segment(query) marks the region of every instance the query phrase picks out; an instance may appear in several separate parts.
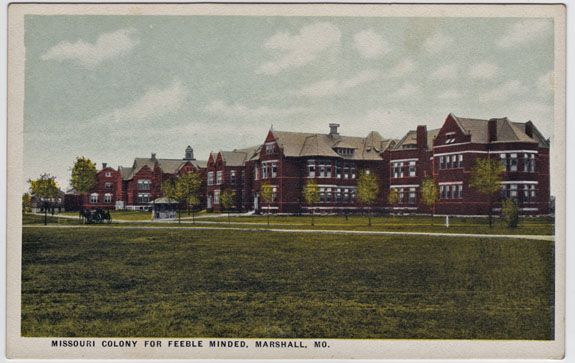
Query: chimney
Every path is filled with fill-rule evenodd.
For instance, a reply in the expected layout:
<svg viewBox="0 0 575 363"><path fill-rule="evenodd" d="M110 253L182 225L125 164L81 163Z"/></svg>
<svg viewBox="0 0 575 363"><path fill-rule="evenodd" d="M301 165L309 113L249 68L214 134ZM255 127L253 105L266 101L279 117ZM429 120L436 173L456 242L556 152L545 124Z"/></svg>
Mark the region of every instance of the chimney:
<svg viewBox="0 0 575 363"><path fill-rule="evenodd" d="M333 137L338 136L339 136L338 129L338 128L340 125L336 123L330 123L329 125L330 131L329 135Z"/></svg>
<svg viewBox="0 0 575 363"><path fill-rule="evenodd" d="M417 136L417 148L420 149L427 149L428 145L427 144L427 130L425 125L419 125L416 132Z"/></svg>
<svg viewBox="0 0 575 363"><path fill-rule="evenodd" d="M151 160L154 160L155 162L156 158L156 153L151 153Z"/></svg>
<svg viewBox="0 0 575 363"><path fill-rule="evenodd" d="M107 163L103 162L105 163L102 163L102 169L106 169L107 167Z"/></svg>
<svg viewBox="0 0 575 363"><path fill-rule="evenodd" d="M491 142L496 141L497 139L497 119L495 118L493 118L488 121L488 141Z"/></svg>
<svg viewBox="0 0 575 363"><path fill-rule="evenodd" d="M531 138L533 138L533 123L530 121L529 121L525 123L525 134Z"/></svg>

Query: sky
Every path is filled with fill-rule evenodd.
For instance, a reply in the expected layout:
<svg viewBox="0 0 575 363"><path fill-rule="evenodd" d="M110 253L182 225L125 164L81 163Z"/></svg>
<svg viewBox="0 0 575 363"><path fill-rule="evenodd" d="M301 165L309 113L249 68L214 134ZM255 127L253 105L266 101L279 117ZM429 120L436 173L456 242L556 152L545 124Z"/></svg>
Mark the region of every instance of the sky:
<svg viewBox="0 0 575 363"><path fill-rule="evenodd" d="M154 151L158 158L183 158L186 145L192 145L197 160L206 160L211 151L230 150L261 144L270 128L277 130L327 133L331 122L340 123L340 134L365 137L369 131L377 131L385 138L399 138L419 124L439 129L448 114L476 118L508 117L517 123L532 120L542 133L553 140L553 20L537 18L280 17L264 16L28 16L25 21L24 177L33 179L46 172L54 176L62 189L69 188L70 171L77 156L88 156L100 168L101 164L131 166L134 157L147 157Z"/></svg>

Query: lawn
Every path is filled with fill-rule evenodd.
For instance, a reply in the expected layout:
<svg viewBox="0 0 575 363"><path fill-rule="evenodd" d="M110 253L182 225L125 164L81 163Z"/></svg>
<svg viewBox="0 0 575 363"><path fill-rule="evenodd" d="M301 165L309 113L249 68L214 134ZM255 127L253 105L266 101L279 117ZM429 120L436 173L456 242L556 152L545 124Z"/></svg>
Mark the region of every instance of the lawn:
<svg viewBox="0 0 575 363"><path fill-rule="evenodd" d="M485 339L553 339L553 242L507 239L386 236L355 236L237 231L165 230L127 230L118 227L102 226L90 229L23 228L22 303L22 336L34 336L244 337Z"/></svg>

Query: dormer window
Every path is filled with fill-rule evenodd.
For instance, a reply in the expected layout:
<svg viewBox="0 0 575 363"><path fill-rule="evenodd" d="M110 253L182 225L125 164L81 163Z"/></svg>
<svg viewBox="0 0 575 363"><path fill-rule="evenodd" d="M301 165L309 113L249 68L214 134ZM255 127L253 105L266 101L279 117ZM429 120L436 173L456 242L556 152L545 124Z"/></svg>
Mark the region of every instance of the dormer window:
<svg viewBox="0 0 575 363"><path fill-rule="evenodd" d="M445 134L446 139L445 144L450 144L455 142L455 137L456 133L454 132L449 132Z"/></svg>
<svg viewBox="0 0 575 363"><path fill-rule="evenodd" d="M337 154L338 154L342 156L349 156L353 155L354 149L352 148L336 148L335 150Z"/></svg>
<svg viewBox="0 0 575 363"><path fill-rule="evenodd" d="M266 147L266 153L268 154L272 154L274 151L274 143L269 143L265 145Z"/></svg>
<svg viewBox="0 0 575 363"><path fill-rule="evenodd" d="M416 149L417 147L417 145L415 144L404 144L403 146L402 144L402 149Z"/></svg>

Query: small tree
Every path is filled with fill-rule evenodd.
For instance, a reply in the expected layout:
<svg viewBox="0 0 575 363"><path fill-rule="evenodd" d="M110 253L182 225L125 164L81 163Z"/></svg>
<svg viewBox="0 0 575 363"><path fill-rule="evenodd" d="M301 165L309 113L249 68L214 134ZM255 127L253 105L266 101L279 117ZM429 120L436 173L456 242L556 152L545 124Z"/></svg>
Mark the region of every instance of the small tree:
<svg viewBox="0 0 575 363"><path fill-rule="evenodd" d="M200 174L192 172L179 176L173 183L173 188L166 184L166 190L164 191L170 194L163 194L178 201L178 219L181 223L181 204L186 204L186 208L189 208L190 202L197 202L196 199L199 199L199 194L202 182Z"/></svg>
<svg viewBox="0 0 575 363"><path fill-rule="evenodd" d="M77 157L72 169L71 180L71 185L80 195L80 209L82 212L84 203L83 203L85 194L93 190L97 183L97 172L95 164L89 159L82 156L83 157Z"/></svg>
<svg viewBox="0 0 575 363"><path fill-rule="evenodd" d="M177 205L178 215L178 222L181 223L181 219L179 209L180 199L176 191L176 180L174 179L167 179L162 182L161 187L161 191L163 196L168 198L171 199L178 201L178 207Z"/></svg>
<svg viewBox="0 0 575 363"><path fill-rule="evenodd" d="M303 190L303 195L304 201L309 208L311 208L312 213L311 224L313 227L314 223L314 210L313 206L320 201L320 197L319 188L317 184L314 180L308 180Z"/></svg>
<svg viewBox="0 0 575 363"><path fill-rule="evenodd" d="M192 210L191 211L193 224L195 224L195 209L199 204L200 206L200 197L197 195L192 195L187 198L188 211Z"/></svg>
<svg viewBox="0 0 575 363"><path fill-rule="evenodd" d="M228 218L228 223L230 223L230 209L232 209L235 204L235 192L230 189L226 189L221 193L220 198L220 202L224 209L225 210L227 210Z"/></svg>
<svg viewBox="0 0 575 363"><path fill-rule="evenodd" d="M397 189L393 188L392 188L389 193L387 197L387 201L390 206L391 207L396 206L399 201L399 193Z"/></svg>
<svg viewBox="0 0 575 363"><path fill-rule="evenodd" d="M57 197L58 193L58 187L56 183L55 178L46 173L41 175L39 179L33 180L28 180L30 191L30 193L43 202L44 216L44 224L47 225L47 212L50 205L50 200Z"/></svg>
<svg viewBox="0 0 575 363"><path fill-rule="evenodd" d="M472 168L470 178L469 186L487 197L489 209L488 213L489 217L489 226L492 227L492 214L494 195L501 190L501 183L505 170L500 160L494 159L477 158L475 162L475 166Z"/></svg>
<svg viewBox="0 0 575 363"><path fill-rule="evenodd" d="M506 223L509 228L515 228L518 226L519 218L519 213L517 204L515 200L511 199L505 199L502 204L502 212L504 219Z"/></svg>
<svg viewBox="0 0 575 363"><path fill-rule="evenodd" d="M31 211L31 197L30 193L24 193L22 196L22 210L25 214L26 213Z"/></svg>
<svg viewBox="0 0 575 363"><path fill-rule="evenodd" d="M433 226L433 219L435 211L435 205L437 200L439 196L439 191L437 185L431 177L427 177L422 181L421 192L421 200L431 211L431 220Z"/></svg>
<svg viewBox="0 0 575 363"><path fill-rule="evenodd" d="M269 227L270 221L271 204L273 197L273 187L269 184L270 183L266 181L261 184L260 189L260 196L263 202L268 204L267 223Z"/></svg>
<svg viewBox="0 0 575 363"><path fill-rule="evenodd" d="M357 184L357 198L360 203L368 206L368 225L371 226L372 225L371 216L371 210L372 206L376 201L379 194L379 187L377 177L373 174L368 171L361 171L359 177Z"/></svg>

